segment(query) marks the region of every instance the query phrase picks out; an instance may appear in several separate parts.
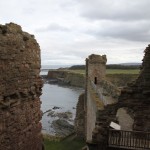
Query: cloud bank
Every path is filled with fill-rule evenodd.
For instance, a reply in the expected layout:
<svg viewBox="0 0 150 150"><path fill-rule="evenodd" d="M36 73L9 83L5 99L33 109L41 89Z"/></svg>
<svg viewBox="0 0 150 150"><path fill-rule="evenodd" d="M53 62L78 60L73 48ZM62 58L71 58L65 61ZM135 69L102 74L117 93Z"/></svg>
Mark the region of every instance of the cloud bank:
<svg viewBox="0 0 150 150"><path fill-rule="evenodd" d="M34 34L41 48L42 65L62 65L83 64L86 57L92 53L102 54L100 55L106 54L108 58L108 63L140 62L141 62L143 55L143 51L148 44L150 40L150 10L149 8L150 4L150 0L108 0L110 1L102 0L74 0L76 1L68 0L43 0L30 0L26 1L20 0L1 0L0 4L1 24L4 24L10 22L14 22L21 25L24 30L33 34Z"/></svg>

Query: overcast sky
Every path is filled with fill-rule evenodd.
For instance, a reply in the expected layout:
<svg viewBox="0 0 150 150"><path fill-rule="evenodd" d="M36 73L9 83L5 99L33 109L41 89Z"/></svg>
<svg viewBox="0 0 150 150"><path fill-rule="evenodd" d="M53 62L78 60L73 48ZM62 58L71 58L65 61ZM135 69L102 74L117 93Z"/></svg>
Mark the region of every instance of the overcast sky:
<svg viewBox="0 0 150 150"><path fill-rule="evenodd" d="M85 64L85 58L89 55L93 53L102 55L105 54L107 55L108 63L142 62L141 61L143 57L143 52L145 48L150 42L150 0L0 0L0 24L4 24L6 23L13 22L21 25L23 30L35 35L35 39L36 38L41 48L42 65L60 65Z"/></svg>

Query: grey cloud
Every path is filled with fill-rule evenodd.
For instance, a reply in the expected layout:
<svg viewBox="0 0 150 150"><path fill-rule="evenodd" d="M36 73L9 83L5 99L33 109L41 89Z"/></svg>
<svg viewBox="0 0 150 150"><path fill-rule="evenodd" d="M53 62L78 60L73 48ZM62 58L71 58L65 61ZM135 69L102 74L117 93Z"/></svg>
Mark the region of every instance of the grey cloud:
<svg viewBox="0 0 150 150"><path fill-rule="evenodd" d="M83 0L78 2L81 4L81 14L82 16L92 20L102 20L100 19L109 20L122 20L126 21L131 20L129 21L138 20L149 20L150 18L150 11L149 7L150 5L150 1L148 0L107 0L93 0L95 1L87 0Z"/></svg>
<svg viewBox="0 0 150 150"><path fill-rule="evenodd" d="M66 0L61 0L60 7L63 9L70 10L74 10L74 7L76 10L76 6L80 5L79 4L78 1Z"/></svg>
<svg viewBox="0 0 150 150"><path fill-rule="evenodd" d="M31 15L32 13L32 16L34 12L35 14L35 9L33 8L26 8L22 10L22 13L26 15Z"/></svg>
<svg viewBox="0 0 150 150"><path fill-rule="evenodd" d="M49 25L49 26L41 28L34 30L37 32L43 32L54 31L63 32L61 31L66 32L70 31L70 29L64 26L60 25L56 23L53 23Z"/></svg>
<svg viewBox="0 0 150 150"><path fill-rule="evenodd" d="M141 22L122 22L118 23L116 22L112 23L106 22L100 28L87 31L87 33L97 37L107 38L114 38L127 40L131 41L148 42L150 41L150 21L143 21Z"/></svg>

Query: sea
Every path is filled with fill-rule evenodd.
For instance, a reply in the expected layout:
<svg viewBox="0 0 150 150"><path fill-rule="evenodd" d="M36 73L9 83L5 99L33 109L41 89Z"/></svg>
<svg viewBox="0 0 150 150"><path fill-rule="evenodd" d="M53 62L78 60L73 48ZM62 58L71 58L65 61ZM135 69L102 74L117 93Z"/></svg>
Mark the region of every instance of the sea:
<svg viewBox="0 0 150 150"><path fill-rule="evenodd" d="M57 119L58 119L58 117L54 115L53 117L49 115L48 116L49 112L54 111L55 114L65 112L71 112L72 116L72 117L69 122L70 124L74 124L74 120L76 112L76 107L78 100L80 94L84 92L84 90L85 89L71 86L62 86L55 84L51 84L45 83L42 89L42 93L43 93L40 98L42 102L41 106L41 110L42 110L44 114L41 121L42 125L42 132L51 135L55 135L55 131L52 126L52 122ZM41 70L41 75L46 75L48 72L48 70L43 70L42 72ZM57 69L53 67L48 69ZM44 68L47 69L49 68ZM56 108L58 109L55 109Z"/></svg>

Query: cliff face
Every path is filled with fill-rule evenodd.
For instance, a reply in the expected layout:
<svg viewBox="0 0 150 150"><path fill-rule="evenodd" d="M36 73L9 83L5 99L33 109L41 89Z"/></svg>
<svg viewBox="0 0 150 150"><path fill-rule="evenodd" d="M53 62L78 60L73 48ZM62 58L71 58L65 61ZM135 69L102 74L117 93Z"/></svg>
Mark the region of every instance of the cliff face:
<svg viewBox="0 0 150 150"><path fill-rule="evenodd" d="M83 74L69 73L68 73L64 79L64 83L68 84L68 85L80 87L84 87L85 82L84 75Z"/></svg>
<svg viewBox="0 0 150 150"><path fill-rule="evenodd" d="M83 74L74 73L65 71L61 70L63 71L56 70L52 70L48 72L47 78L50 79L59 79L57 80L61 79L62 82L66 84L71 86L84 87L85 82L85 78Z"/></svg>
<svg viewBox="0 0 150 150"><path fill-rule="evenodd" d="M58 70L50 70L48 73L47 78L52 79L56 79L61 78L64 83L69 84L73 86L81 87L85 87L85 76L82 74L75 73L71 73L66 71L60 70L62 71ZM138 76L138 74L106 74L106 77L105 77L107 81L112 83L114 85L118 87L128 86L127 85L127 83L131 83L132 81L136 80L136 79Z"/></svg>
<svg viewBox="0 0 150 150"><path fill-rule="evenodd" d="M54 79L61 78L65 78L67 74L67 72L65 71L53 70L52 70L48 71L48 73L47 78Z"/></svg>
<svg viewBox="0 0 150 150"><path fill-rule="evenodd" d="M40 134L41 130L41 122L40 124L41 116L40 105L41 103L39 98L41 94L42 81L39 75L40 71L40 49L38 44L34 38L34 36L22 31L21 27L12 23L4 25L0 25L0 150L42 150L42 138Z"/></svg>

